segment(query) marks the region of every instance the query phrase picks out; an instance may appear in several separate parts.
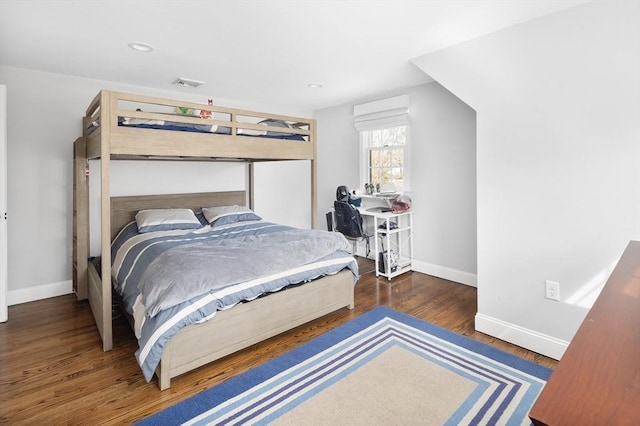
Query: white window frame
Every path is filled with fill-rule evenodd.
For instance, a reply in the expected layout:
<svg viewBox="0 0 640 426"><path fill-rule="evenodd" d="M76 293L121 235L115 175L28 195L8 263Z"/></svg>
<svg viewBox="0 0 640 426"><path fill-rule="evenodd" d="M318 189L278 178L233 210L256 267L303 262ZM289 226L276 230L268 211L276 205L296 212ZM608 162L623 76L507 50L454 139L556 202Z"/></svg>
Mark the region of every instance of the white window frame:
<svg viewBox="0 0 640 426"><path fill-rule="evenodd" d="M365 183L375 184L380 182L371 182L369 174L371 166L370 163L370 155L371 151L383 151L400 148L399 146L379 147L370 147L369 142L370 132L386 128L399 127L405 127L405 143L401 148L403 151L403 182L402 187L394 187L395 192L406 192L410 191L410 128L409 124L401 124L399 125L388 125L383 127L359 130L360 150L360 168L359 166L360 187L364 188Z"/></svg>
<svg viewBox="0 0 640 426"><path fill-rule="evenodd" d="M410 134L409 109L410 99L408 95L401 95L395 97L380 100L354 106L354 125L359 133L360 156L359 163L360 188L364 188L364 183L378 183L376 182L369 182L369 150L367 144L367 135L369 131L404 126L406 134L403 159L403 188L394 188L398 192L409 192L411 187L410 178L411 141Z"/></svg>

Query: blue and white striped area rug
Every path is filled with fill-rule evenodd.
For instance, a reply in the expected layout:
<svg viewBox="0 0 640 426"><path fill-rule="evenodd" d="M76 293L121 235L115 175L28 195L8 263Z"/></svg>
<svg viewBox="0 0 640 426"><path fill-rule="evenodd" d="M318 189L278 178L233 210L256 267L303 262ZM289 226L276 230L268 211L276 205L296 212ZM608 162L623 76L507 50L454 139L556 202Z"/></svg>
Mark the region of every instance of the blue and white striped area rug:
<svg viewBox="0 0 640 426"><path fill-rule="evenodd" d="M177 424L212 425L263 424L286 425L346 425L350 424L375 425L529 425L528 412L551 373L549 369L465 337L385 307L379 307L305 344L301 347L141 421L139 425Z"/></svg>

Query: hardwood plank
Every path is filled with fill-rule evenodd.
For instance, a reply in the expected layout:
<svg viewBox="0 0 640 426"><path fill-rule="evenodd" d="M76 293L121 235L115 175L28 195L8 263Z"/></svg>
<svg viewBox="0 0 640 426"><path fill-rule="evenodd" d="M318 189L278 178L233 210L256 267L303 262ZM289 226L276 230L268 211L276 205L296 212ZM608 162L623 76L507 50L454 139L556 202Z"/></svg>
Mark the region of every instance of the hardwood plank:
<svg viewBox="0 0 640 426"><path fill-rule="evenodd" d="M137 343L124 317L115 318L113 325L114 345L111 352L102 352L100 339L87 301L77 301L73 294L9 307L9 321L0 325L0 424L67 424L72 425L95 424L119 425L132 423L274 358L380 305L385 305L478 340L542 365L553 368L556 361L474 331L474 317L477 309L475 288L414 272L404 274L388 282L386 278L375 278L372 261L359 258L361 271L365 271L356 287L354 310L345 308L173 379L170 389L161 392L155 379L150 383L145 382L134 356Z"/></svg>

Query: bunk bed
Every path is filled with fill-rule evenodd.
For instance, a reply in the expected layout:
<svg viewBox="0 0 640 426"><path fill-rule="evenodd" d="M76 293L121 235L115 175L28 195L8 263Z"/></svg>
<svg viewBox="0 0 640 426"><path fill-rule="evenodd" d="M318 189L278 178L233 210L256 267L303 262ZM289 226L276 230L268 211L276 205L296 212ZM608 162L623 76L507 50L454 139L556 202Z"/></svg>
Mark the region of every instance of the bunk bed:
<svg viewBox="0 0 640 426"><path fill-rule="evenodd" d="M115 92L103 90L91 102L83 119L83 135L74 142L73 213L73 286L79 300L88 299L102 340L104 352L113 348L112 315L112 292L117 283L113 282L111 243L124 227L135 221L136 212L147 209L191 209L198 213L203 207L238 206L253 207L253 164L260 161L309 160L311 165L311 190L312 226L316 228L316 145L314 120ZM289 286L280 291L219 311L210 320L188 325L181 329L165 343L155 372L161 390L168 388L172 378L263 340L344 307L352 309L354 304L354 285L357 278L357 266L329 273L300 285ZM248 166L247 189L242 191L112 197L110 190L110 161L137 160L242 161ZM101 257L89 262L89 160L100 160Z"/></svg>

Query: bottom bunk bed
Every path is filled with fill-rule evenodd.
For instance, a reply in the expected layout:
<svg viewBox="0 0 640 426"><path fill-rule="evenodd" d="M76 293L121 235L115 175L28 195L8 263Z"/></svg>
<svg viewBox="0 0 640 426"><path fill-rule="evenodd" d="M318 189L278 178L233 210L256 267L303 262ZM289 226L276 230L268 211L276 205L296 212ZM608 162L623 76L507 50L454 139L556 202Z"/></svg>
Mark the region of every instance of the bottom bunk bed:
<svg viewBox="0 0 640 426"><path fill-rule="evenodd" d="M130 319L140 343L136 356L147 381L157 374L160 390L168 389L172 378L280 333L342 308L353 308L355 283L358 277L357 264L348 251L349 245L341 234L315 230L300 230L264 221L248 209L236 207L245 203L244 191L235 192L119 197L112 198L111 219L113 240L112 251L112 286L122 298L123 309ZM93 264L89 272L89 298L97 319L112 305L92 295L102 284ZM180 218L177 222L191 223L188 228L177 224L175 216L161 222L136 213L142 210L163 214L184 214L174 209L192 209L200 223ZM267 278L259 275L259 263L268 265ZM241 255L249 257L234 266ZM206 265L208 272L199 271L201 265ZM317 247L322 249L317 253L310 254ZM225 280L232 275L231 282Z"/></svg>

